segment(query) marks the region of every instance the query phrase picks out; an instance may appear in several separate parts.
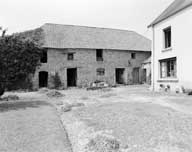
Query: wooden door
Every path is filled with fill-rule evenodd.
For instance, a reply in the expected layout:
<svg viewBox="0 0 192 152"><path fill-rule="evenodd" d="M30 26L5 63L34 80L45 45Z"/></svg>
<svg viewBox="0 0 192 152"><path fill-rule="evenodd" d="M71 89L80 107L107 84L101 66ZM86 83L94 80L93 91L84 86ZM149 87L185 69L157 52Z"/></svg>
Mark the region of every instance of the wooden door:
<svg viewBox="0 0 192 152"><path fill-rule="evenodd" d="M133 83L135 84L139 84L139 68L134 68L133 71L132 76L133 74Z"/></svg>

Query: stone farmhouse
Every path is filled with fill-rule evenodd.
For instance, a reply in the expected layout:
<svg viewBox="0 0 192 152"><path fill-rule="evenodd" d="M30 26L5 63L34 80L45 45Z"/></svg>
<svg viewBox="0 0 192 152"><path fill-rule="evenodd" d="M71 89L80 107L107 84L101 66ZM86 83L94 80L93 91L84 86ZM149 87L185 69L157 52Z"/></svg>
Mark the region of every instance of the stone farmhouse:
<svg viewBox="0 0 192 152"><path fill-rule="evenodd" d="M191 43L192 27L192 0L175 0L166 10L149 25L149 28L151 28L153 34L152 39L152 84L153 90L158 91L160 90L181 92L185 89L192 89L192 71L190 67L192 64L192 47Z"/></svg>
<svg viewBox="0 0 192 152"><path fill-rule="evenodd" d="M48 87L53 87L53 83L52 78L54 75L58 74L62 83L63 88L72 87L88 87L92 82L99 81L103 81L107 83L111 86L119 84L137 84L141 83L143 79L147 75L143 72L142 65L143 61L150 57L151 53L151 41L139 34L133 31L122 30L92 27L68 25L63 25L53 24L48 23L40 27L42 35L41 38L42 45L45 49L44 54L41 59L41 66L37 70L33 78L33 88ZM33 32L29 32L28 31L29 35Z"/></svg>

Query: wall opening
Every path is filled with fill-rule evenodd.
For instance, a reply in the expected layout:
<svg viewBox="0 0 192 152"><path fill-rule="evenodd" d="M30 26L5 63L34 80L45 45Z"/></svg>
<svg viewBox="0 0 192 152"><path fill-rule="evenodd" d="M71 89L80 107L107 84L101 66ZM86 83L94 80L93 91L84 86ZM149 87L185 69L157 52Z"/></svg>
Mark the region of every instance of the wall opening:
<svg viewBox="0 0 192 152"><path fill-rule="evenodd" d="M77 84L77 68L70 68L68 69L67 70L67 86L70 87L75 87Z"/></svg>
<svg viewBox="0 0 192 152"><path fill-rule="evenodd" d="M97 72L97 76L104 76L105 74L105 69L103 68L98 68L96 72Z"/></svg>
<svg viewBox="0 0 192 152"><path fill-rule="evenodd" d="M131 53L131 59L136 59L136 53Z"/></svg>
<svg viewBox="0 0 192 152"><path fill-rule="evenodd" d="M103 50L101 49L96 49L96 60L99 61L103 61Z"/></svg>
<svg viewBox="0 0 192 152"><path fill-rule="evenodd" d="M142 69L142 83L147 83L147 69Z"/></svg>
<svg viewBox="0 0 192 152"><path fill-rule="evenodd" d="M74 60L74 53L68 53L67 55L67 59L70 60Z"/></svg>
<svg viewBox="0 0 192 152"><path fill-rule="evenodd" d="M164 60L159 60L160 66L160 77L163 78L177 78L177 69L176 60L177 60L175 56L174 58L162 59Z"/></svg>
<svg viewBox="0 0 192 152"><path fill-rule="evenodd" d="M125 84L124 75L125 69L123 68L117 68L116 71L116 83L119 84Z"/></svg>
<svg viewBox="0 0 192 152"><path fill-rule="evenodd" d="M39 88L46 87L48 86L48 72L44 71L40 71L42 72L39 72Z"/></svg>
<svg viewBox="0 0 192 152"><path fill-rule="evenodd" d="M171 46L171 27L169 27L163 30L164 34L164 48L167 49L165 48L170 48Z"/></svg>
<svg viewBox="0 0 192 152"><path fill-rule="evenodd" d="M41 63L47 63L47 50L43 50L42 54L41 59L40 58Z"/></svg>

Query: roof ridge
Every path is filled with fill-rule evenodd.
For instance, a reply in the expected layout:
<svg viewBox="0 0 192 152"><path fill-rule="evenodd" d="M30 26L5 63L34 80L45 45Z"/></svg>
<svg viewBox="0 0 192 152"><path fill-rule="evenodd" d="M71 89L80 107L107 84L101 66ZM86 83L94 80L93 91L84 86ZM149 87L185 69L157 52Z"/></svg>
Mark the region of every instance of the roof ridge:
<svg viewBox="0 0 192 152"><path fill-rule="evenodd" d="M65 24L51 23L45 23L44 25L43 23L43 27L45 25L53 25L66 26L80 27L92 28L101 29L115 30L122 31L133 32L137 33L135 31L131 30L122 29L114 28L100 27L93 26L79 25Z"/></svg>

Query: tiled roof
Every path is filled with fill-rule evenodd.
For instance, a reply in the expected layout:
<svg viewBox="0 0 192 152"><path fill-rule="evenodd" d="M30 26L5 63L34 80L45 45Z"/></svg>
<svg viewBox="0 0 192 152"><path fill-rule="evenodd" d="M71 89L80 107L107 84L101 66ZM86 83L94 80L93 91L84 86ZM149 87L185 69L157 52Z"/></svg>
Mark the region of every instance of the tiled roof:
<svg viewBox="0 0 192 152"><path fill-rule="evenodd" d="M163 13L152 22L148 27L150 27L164 20L173 15L186 8L192 5L192 0L176 0L172 3L171 3L167 9L166 8L164 12L163 10Z"/></svg>
<svg viewBox="0 0 192 152"><path fill-rule="evenodd" d="M81 48L102 49L113 49L124 50L145 51L151 51L151 41L143 36L133 31L122 30L103 28L90 27L82 26L67 25L53 24L47 23L42 26L43 31L44 35L44 45L42 46L49 48Z"/></svg>

